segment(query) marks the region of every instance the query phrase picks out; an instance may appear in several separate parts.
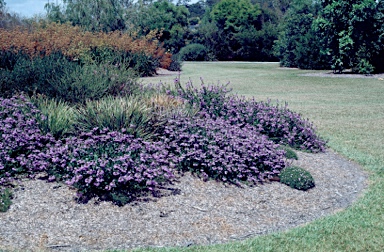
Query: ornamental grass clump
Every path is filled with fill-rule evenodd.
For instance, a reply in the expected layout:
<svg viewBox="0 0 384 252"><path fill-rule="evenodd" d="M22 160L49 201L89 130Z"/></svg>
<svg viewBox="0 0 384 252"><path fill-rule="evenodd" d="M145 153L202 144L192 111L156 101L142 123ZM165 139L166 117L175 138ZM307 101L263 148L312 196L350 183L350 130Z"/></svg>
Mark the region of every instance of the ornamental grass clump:
<svg viewBox="0 0 384 252"><path fill-rule="evenodd" d="M178 168L184 171L191 171L201 176L205 179L211 178L227 182L238 183L242 181L249 182L253 184L262 182L279 174L281 169L285 168L285 163L284 150L279 149L277 144L274 143L265 136L258 133L254 126L248 125L241 127L238 125L232 125L226 121L220 118L214 119L206 115L201 114L200 117L188 118L190 117L171 119L161 135L165 146L169 152L173 153L181 159Z"/></svg>
<svg viewBox="0 0 384 252"><path fill-rule="evenodd" d="M147 142L141 139L132 137L132 135L95 128L91 131L86 133L82 133L77 137L72 137L58 143L48 151L50 157L51 167L48 171L50 181L59 180L65 181L68 185L73 186L78 189L81 195L86 198L97 196L103 199L109 200L118 199L117 204L122 204L131 200L143 191L153 191L159 184L171 181L174 178L173 169L178 162L178 158L168 151L166 147L160 142Z"/></svg>
<svg viewBox="0 0 384 252"><path fill-rule="evenodd" d="M121 131L123 128L128 133L135 136L135 137L148 139L152 137L154 129L159 122L157 122L156 117L152 112L150 107L143 102L139 96L134 96L118 97L108 96L96 101L88 100L84 106L80 107L78 111L79 115L77 122L78 127L83 131L90 131L94 128L107 128L111 131Z"/></svg>
<svg viewBox="0 0 384 252"><path fill-rule="evenodd" d="M40 95L32 98L32 102L36 105L40 113L36 115L36 119L38 123L40 130L45 134L51 133L56 139L64 138L69 135L75 134L75 125L77 121L78 117L78 110L66 102L62 101L58 99L53 99Z"/></svg>
<svg viewBox="0 0 384 252"><path fill-rule="evenodd" d="M45 171L49 164L47 155L45 152L46 147L54 144L55 140L50 134L46 135L42 134L37 123L36 118L39 114L39 110L22 95L17 97L16 96L8 99L0 98L0 186L10 182L18 175L27 175L31 177L38 172Z"/></svg>
<svg viewBox="0 0 384 252"><path fill-rule="evenodd" d="M199 110L192 106L183 99L179 97L163 93L158 93L150 96L151 97L146 98L146 102L147 106L151 108L151 113L155 115L159 125L159 122L166 123L169 118L175 118L181 116L193 117L197 114Z"/></svg>

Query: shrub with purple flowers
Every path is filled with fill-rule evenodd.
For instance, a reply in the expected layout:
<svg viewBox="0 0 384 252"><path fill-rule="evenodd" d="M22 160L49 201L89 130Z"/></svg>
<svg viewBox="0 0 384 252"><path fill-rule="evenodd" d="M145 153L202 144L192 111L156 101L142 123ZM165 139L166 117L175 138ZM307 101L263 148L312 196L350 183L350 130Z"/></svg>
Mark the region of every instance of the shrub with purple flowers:
<svg viewBox="0 0 384 252"><path fill-rule="evenodd" d="M240 181L246 181L252 183L262 182L279 174L281 169L285 168L285 151L278 148L279 146L271 141L266 136L261 134L251 125L246 125L241 128L237 125L232 125L226 121L220 118L214 119L206 115L201 114L201 117L191 118L187 117L170 120L169 124L165 127L161 137L169 151L174 153L180 157L179 169L185 170L189 170L200 175L205 179L212 178L223 181L237 183Z"/></svg>
<svg viewBox="0 0 384 252"><path fill-rule="evenodd" d="M188 83L184 89L181 85L179 81L175 81L177 94L191 103L207 113L213 118L221 117L233 124L243 125L248 124L255 126L259 132L267 136L273 141L277 143L285 144L297 149L313 152L319 152L324 151L326 142L315 133L315 129L311 123L307 120L302 119L301 115L291 111L287 108L287 104L281 108L279 105L273 105L269 102L258 102L253 99L249 100L233 95L226 95L231 91L227 89L227 85L206 86L202 84L200 89L194 88L192 83Z"/></svg>
<svg viewBox="0 0 384 252"><path fill-rule="evenodd" d="M293 148L313 152L321 152L325 150L326 142L317 135L313 124L308 121L303 119L300 114L290 111L287 107L287 103L283 108L278 105L273 105L269 102L258 102L254 100L248 100L234 96L232 96L225 103L220 116L231 122L233 124L250 124L256 127L261 134L265 134L274 142L288 145Z"/></svg>
<svg viewBox="0 0 384 252"><path fill-rule="evenodd" d="M197 107L209 113L212 117L219 116L227 100L228 99L226 95L232 90L227 88L229 84L221 85L211 85L205 86L202 79L201 80L202 82L200 90L194 87L191 81L186 84L186 87L183 87L178 78L175 81L176 90L175 94L184 99L188 101L192 106Z"/></svg>
<svg viewBox="0 0 384 252"><path fill-rule="evenodd" d="M36 121L36 116L39 112L32 103L31 103L23 96L8 98L0 98L0 185L8 183L16 176L21 174L25 174L32 176L36 173L45 170L49 164L46 160L45 148L54 142L52 135L42 135Z"/></svg>
<svg viewBox="0 0 384 252"><path fill-rule="evenodd" d="M64 142L58 142L54 147L49 150L49 154L52 164L52 168L48 170L50 180L52 181L56 179L65 180L68 185L78 188L81 194L87 197L96 195L105 199L112 200L125 195L125 199L115 203L121 205L134 198L136 194L145 190L154 190L159 183L168 182L174 177L173 172L173 167L178 163L178 159L167 151L163 144L159 142L147 142L127 134L116 132L112 132L96 128L87 133L83 133L76 137L67 138Z"/></svg>

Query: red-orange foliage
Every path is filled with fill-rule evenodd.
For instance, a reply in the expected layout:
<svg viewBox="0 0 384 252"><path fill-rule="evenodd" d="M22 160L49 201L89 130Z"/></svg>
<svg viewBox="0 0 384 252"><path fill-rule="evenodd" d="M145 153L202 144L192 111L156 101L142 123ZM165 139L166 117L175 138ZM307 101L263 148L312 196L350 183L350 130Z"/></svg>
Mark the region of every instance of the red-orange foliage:
<svg viewBox="0 0 384 252"><path fill-rule="evenodd" d="M44 26L38 26L31 31L21 27L9 30L4 29L0 29L0 49L4 51L12 50L17 52L22 51L28 54L32 57L39 55L48 55L56 51L60 51L65 55L72 59L85 57L92 48L108 48L116 50L128 51L133 53L144 52L146 55L158 58L162 67L167 67L170 63L170 57L159 44L156 38L156 31L152 32L143 38L138 38L134 35L131 35L117 31L108 33L100 32L95 33L84 31L79 27L73 26L69 24L63 24L51 23Z"/></svg>

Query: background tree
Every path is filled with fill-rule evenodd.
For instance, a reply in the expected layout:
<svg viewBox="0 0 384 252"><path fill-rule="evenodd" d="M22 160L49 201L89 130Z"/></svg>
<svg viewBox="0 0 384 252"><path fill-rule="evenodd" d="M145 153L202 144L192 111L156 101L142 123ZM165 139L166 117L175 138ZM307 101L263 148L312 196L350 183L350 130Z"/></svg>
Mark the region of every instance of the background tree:
<svg viewBox="0 0 384 252"><path fill-rule="evenodd" d="M210 11L213 7L213 6L220 2L222 0L205 0L206 6Z"/></svg>
<svg viewBox="0 0 384 252"><path fill-rule="evenodd" d="M219 60L237 60L242 59L242 55L244 55L244 51L250 51L243 48L243 44L249 40L253 40L257 34L257 30L261 30L261 25L258 17L261 13L258 5L254 5L248 0L223 0L213 6L211 13L210 14L211 21L215 24L217 28L218 45L216 47L216 55Z"/></svg>
<svg viewBox="0 0 384 252"><path fill-rule="evenodd" d="M383 27L383 1L367 0L323 0L322 5L323 9L321 13L321 17L316 20L315 27L322 44L324 45L323 54L327 55L331 55L331 67L336 72L340 72L351 67L354 72L369 73L382 70L383 66L382 62L377 62L377 58L383 58L383 45L382 41Z"/></svg>
<svg viewBox="0 0 384 252"><path fill-rule="evenodd" d="M280 24L280 32L279 37L274 46L275 52L279 59L282 66L289 67L298 67L304 69L318 69L327 68L327 59L326 55L321 55L320 52L322 48L320 41L312 28L314 22L321 9L320 4L311 0L295 0L285 15Z"/></svg>
<svg viewBox="0 0 384 252"><path fill-rule="evenodd" d="M25 21L24 23L23 20L17 13L11 13L7 10L6 6L6 2L4 0L0 0L0 28L10 29L16 27L14 26L18 26L25 25Z"/></svg>
<svg viewBox="0 0 384 252"><path fill-rule="evenodd" d="M160 42L164 43L164 47L173 53L178 52L185 44L185 37L187 36L188 26L188 19L189 13L186 7L182 5L178 6L167 0L160 0L152 3L147 3L140 1L132 8L128 14L129 18L129 26L133 29L138 32L139 35L145 35L154 29L160 32L158 33Z"/></svg>
<svg viewBox="0 0 384 252"><path fill-rule="evenodd" d="M53 3L49 3L44 6L47 12L47 16L50 21L57 22L64 22L68 21L72 23L72 25L78 25L90 31L104 31L106 32L118 30L123 30L127 27L125 26L124 11L125 13L123 6L119 0L63 0L63 8L59 5Z"/></svg>
<svg viewBox="0 0 384 252"><path fill-rule="evenodd" d="M50 3L49 2L44 6L46 13L47 19L51 22L61 23L65 23L67 21L67 17L66 17L63 9L61 5L60 4Z"/></svg>

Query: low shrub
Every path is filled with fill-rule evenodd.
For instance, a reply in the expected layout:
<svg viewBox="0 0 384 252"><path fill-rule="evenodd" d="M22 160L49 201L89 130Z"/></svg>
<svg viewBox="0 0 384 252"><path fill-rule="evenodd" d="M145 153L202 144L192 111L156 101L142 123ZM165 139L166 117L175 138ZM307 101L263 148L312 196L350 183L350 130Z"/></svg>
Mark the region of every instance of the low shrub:
<svg viewBox="0 0 384 252"><path fill-rule="evenodd" d="M175 118L181 116L193 117L198 113L198 109L191 106L184 99L170 95L162 93L157 93L147 98L146 103L151 109L151 113L152 113L156 116L158 124L161 122L166 122L170 118Z"/></svg>
<svg viewBox="0 0 384 252"><path fill-rule="evenodd" d="M217 117L221 115L225 105L228 99L227 94L232 90L227 88L229 83L222 85L210 85L206 86L202 82L200 89L194 87L192 82L188 82L184 88L178 80L175 81L176 91L169 91L176 96L180 96L181 97L189 102L191 106L200 108L200 109L205 111L212 117Z"/></svg>
<svg viewBox="0 0 384 252"><path fill-rule="evenodd" d="M358 58L359 62L357 63L356 67L352 68L353 72L356 72L361 74L370 75L375 72L375 67L366 59L362 59Z"/></svg>
<svg viewBox="0 0 384 252"><path fill-rule="evenodd" d="M156 70L160 65L160 64L157 59L149 55L149 56L144 53L140 52L141 53L135 53L130 55L129 61L129 65L131 66L133 70L139 73L141 77L156 75Z"/></svg>
<svg viewBox="0 0 384 252"><path fill-rule="evenodd" d="M315 183L313 178L311 174L307 171L299 167L291 166L293 167L288 167L282 170L280 174L280 182L289 186L292 188L300 190L307 190L314 187Z"/></svg>
<svg viewBox="0 0 384 252"><path fill-rule="evenodd" d="M52 168L48 170L50 181L59 180L64 180L69 185L78 188L82 198L86 198L94 196L98 196L103 199L115 201L116 204L122 204L131 200L143 191L153 191L158 184L168 182L174 177L172 168L178 163L178 160L166 150L165 146L160 142L147 142L124 133L113 132L96 128L89 132L80 134L78 137L67 138L64 142L59 142L49 150Z"/></svg>
<svg viewBox="0 0 384 252"><path fill-rule="evenodd" d="M51 135L44 135L39 129L36 118L39 114L39 112L34 105L23 96L8 98L0 98L0 185L8 183L19 175L27 175L32 177L38 172L45 171L49 164L45 150L47 146L54 144L55 140Z"/></svg>
<svg viewBox="0 0 384 252"><path fill-rule="evenodd" d="M182 87L180 83L176 81L176 94L185 99L191 104L199 107L213 118L222 118L228 121L232 124L242 125L247 124L253 125L260 133L267 136L276 143L287 145L293 148L313 152L324 151L326 142L317 135L313 124L306 120L302 119L300 114L290 111L286 103L285 106L273 105L269 102L259 102L238 97L234 95L226 95L231 91L227 89L228 84L224 85L206 86L202 84L200 89L194 88L192 83L187 83L186 88Z"/></svg>
<svg viewBox="0 0 384 252"><path fill-rule="evenodd" d="M97 64L78 66L74 71L70 70L65 72L65 74L57 78L53 78L50 82L55 89L54 94L50 94L49 97L54 97L73 104L84 104L88 100L97 100L109 95L125 95L133 93L138 87L135 74L133 72L125 70L124 67L114 65L106 64L97 65Z"/></svg>
<svg viewBox="0 0 384 252"><path fill-rule="evenodd" d="M205 61L207 58L207 50L205 46L201 44L190 44L180 49L179 56L180 60L185 61Z"/></svg>
<svg viewBox="0 0 384 252"><path fill-rule="evenodd" d="M311 152L321 152L325 150L326 141L325 141L316 134L316 130L311 122L302 118L300 114L294 112L288 109L288 105L280 107L279 105L273 105L269 102L258 102L254 100L247 100L236 97L231 97L225 104L221 116L234 123L248 123L257 127L261 134L267 135L272 141L292 147L292 148Z"/></svg>
<svg viewBox="0 0 384 252"><path fill-rule="evenodd" d="M160 66L161 63L166 65L166 62L160 62L161 57L157 57L157 55L149 55L142 51L138 51L136 52L119 50L106 46L102 47L94 47L89 51L83 54L81 58L79 59L81 63L86 64L94 64L98 65L107 64L123 67L121 68L128 71L134 71L138 75L142 77L151 76L156 74L156 68Z"/></svg>
<svg viewBox="0 0 384 252"><path fill-rule="evenodd" d="M184 170L189 170L200 175L205 179L211 178L228 182L237 183L240 181L246 181L252 183L258 183L279 174L281 169L285 167L284 151L278 149L278 145L268 140L266 136L259 134L257 130L251 125L245 125L243 128L238 125L232 125L220 118L213 119L208 116L201 114L200 117L188 118L190 117L180 117L175 119L171 119L160 135L163 142L168 151L180 157L179 169Z"/></svg>
<svg viewBox="0 0 384 252"><path fill-rule="evenodd" d="M7 61L4 65L4 68L0 67L0 92L2 97L10 97L18 93L23 92L29 95L36 93L45 94L51 97L55 95L55 87L51 85L50 80L57 78L62 78L63 75L68 75L74 72L78 63L74 62L71 62L59 52L53 53L48 56L30 58L25 52L19 51L21 52L7 53L8 57Z"/></svg>

